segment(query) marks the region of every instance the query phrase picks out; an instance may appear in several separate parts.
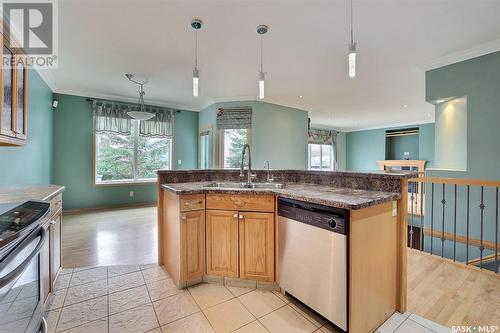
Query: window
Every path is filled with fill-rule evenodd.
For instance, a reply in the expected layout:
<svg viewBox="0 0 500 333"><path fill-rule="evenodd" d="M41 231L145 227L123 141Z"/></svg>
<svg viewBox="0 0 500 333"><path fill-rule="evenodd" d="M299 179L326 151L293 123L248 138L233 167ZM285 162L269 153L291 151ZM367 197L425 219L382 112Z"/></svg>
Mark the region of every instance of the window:
<svg viewBox="0 0 500 333"><path fill-rule="evenodd" d="M160 169L170 169L172 157L172 140L169 138L158 138L139 135L139 121L133 119L130 134L120 134L108 132L99 132L95 134L95 183L100 184L138 182L146 182L156 180L156 171Z"/></svg>
<svg viewBox="0 0 500 333"><path fill-rule="evenodd" d="M206 129L199 132L199 165L200 169L207 169L212 167L211 159L211 155L212 147L211 149L212 135L212 127Z"/></svg>
<svg viewBox="0 0 500 333"><path fill-rule="evenodd" d="M244 145L249 142L250 133L250 129L225 129L221 131L221 157L220 165L224 168L239 168L241 163L241 156L242 150Z"/></svg>
<svg viewBox="0 0 500 333"><path fill-rule="evenodd" d="M333 156L333 152L332 145L320 144L308 144L309 154L309 169L312 170L325 171L329 171L333 170L333 163L334 165Z"/></svg>

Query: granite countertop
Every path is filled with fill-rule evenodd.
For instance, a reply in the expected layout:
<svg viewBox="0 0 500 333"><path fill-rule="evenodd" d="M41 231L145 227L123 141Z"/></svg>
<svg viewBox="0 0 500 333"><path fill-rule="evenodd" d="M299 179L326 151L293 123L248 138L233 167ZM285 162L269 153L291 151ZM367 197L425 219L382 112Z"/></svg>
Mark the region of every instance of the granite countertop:
<svg viewBox="0 0 500 333"><path fill-rule="evenodd" d="M56 195L63 191L64 191L65 187L59 185L47 184L45 185L26 185L4 186L0 186L0 203L21 203L30 200L49 200Z"/></svg>
<svg viewBox="0 0 500 333"><path fill-rule="evenodd" d="M203 187L214 182L192 182L188 183L163 184L162 187L176 194L222 193L227 194L246 194L277 195L282 197L344 209L360 209L390 201L400 199L401 193L364 190L362 189L342 188L313 184L287 184L284 189L249 189L245 188L239 189L209 188Z"/></svg>

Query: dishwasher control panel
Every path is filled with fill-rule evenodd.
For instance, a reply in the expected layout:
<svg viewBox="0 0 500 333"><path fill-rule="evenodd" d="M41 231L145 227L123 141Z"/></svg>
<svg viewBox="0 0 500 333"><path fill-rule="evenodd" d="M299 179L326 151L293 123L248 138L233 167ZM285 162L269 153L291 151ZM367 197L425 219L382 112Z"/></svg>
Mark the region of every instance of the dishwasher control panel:
<svg viewBox="0 0 500 333"><path fill-rule="evenodd" d="M278 202L278 215L303 223L327 230L345 235L348 235L348 229L349 211L341 209L315 204L298 201L297 200L280 198Z"/></svg>

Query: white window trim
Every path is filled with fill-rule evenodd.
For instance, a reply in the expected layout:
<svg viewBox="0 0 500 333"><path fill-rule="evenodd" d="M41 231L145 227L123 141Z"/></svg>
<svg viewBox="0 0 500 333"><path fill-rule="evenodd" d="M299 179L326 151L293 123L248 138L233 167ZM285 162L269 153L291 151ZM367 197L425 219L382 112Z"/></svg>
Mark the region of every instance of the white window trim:
<svg viewBox="0 0 500 333"><path fill-rule="evenodd" d="M335 161L333 159L333 146L329 145L315 144L320 146L320 169L314 171L333 171L334 169L334 165ZM329 146L330 148L330 168L328 169L323 169L323 149L321 149L321 146ZM309 143L308 146L308 169L311 170L311 145L313 145Z"/></svg>
<svg viewBox="0 0 500 333"><path fill-rule="evenodd" d="M96 133L97 132L93 131L93 178L92 182L93 186L108 186L127 185L150 184L157 183L157 177L151 178L137 178L137 167L134 168L134 179L116 180L104 181L96 182L97 152L98 154ZM132 131L133 129L134 149L134 165L137 166L138 137L139 135L139 125L134 125ZM174 157L173 146L174 148L174 136L169 141L169 146L170 158L168 162L167 170L172 170L172 168Z"/></svg>

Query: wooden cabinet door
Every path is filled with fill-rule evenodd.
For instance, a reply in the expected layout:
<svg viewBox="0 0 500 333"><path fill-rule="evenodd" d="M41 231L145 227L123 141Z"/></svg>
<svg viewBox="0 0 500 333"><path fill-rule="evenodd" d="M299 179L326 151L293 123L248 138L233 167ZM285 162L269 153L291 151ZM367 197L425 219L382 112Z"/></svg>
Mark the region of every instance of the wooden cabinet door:
<svg viewBox="0 0 500 333"><path fill-rule="evenodd" d="M239 212L239 254L240 278L265 281L274 281L274 213Z"/></svg>
<svg viewBox="0 0 500 333"><path fill-rule="evenodd" d="M228 211L206 210L206 231L207 253L207 275L218 275L232 277L238 277L238 213L235 211Z"/></svg>
<svg viewBox="0 0 500 333"><path fill-rule="evenodd" d="M181 217L182 229L182 243L183 251L182 255L183 269L183 280L188 284L193 281L201 280L205 271L205 210L197 210L199 211L194 211L182 213Z"/></svg>
<svg viewBox="0 0 500 333"><path fill-rule="evenodd" d="M61 242L62 222L61 213L57 214L50 223L50 258L51 266L50 264L51 278L51 284L53 284L58 274L62 264Z"/></svg>

